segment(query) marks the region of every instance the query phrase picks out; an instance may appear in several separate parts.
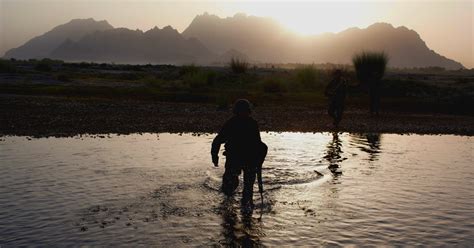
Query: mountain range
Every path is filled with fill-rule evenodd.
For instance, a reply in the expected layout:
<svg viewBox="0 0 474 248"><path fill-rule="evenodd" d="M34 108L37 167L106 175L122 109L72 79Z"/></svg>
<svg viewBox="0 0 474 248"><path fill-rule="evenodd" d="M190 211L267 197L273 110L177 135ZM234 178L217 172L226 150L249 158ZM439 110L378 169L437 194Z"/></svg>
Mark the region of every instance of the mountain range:
<svg viewBox="0 0 474 248"><path fill-rule="evenodd" d="M326 33L318 35L302 36L287 30L271 18L251 16L240 14L225 18L205 13L195 17L189 26L181 33L169 26L160 29L156 27L146 31L115 28L106 21L96 21L92 19L76 19L54 28L48 32L32 39L21 46L7 51L3 57L23 59L48 57L68 61L83 61L129 63L160 63L175 64L194 63L201 64L224 63L234 56L240 57L255 63L330 63L349 64L354 53L362 51L385 51L390 58L389 67L419 67L436 66L452 69L464 68L462 64L439 54L429 48L416 31L403 27L395 27L386 23L376 23L364 29L350 28L338 33Z"/></svg>

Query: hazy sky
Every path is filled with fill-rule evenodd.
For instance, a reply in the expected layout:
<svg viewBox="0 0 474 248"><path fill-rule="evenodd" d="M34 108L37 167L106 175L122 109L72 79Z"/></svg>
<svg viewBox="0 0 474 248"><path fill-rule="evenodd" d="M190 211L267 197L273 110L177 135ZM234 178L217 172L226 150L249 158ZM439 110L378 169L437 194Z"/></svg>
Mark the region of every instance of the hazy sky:
<svg viewBox="0 0 474 248"><path fill-rule="evenodd" d="M125 0L0 0L0 56L8 49L19 46L28 40L74 18L93 18L97 20L106 20L115 27L123 27L146 30L156 26L161 27L170 25L182 32L196 15L206 12L223 17L232 16L236 13L243 12L251 15L272 17L286 27L302 34L316 34L324 32L338 32L353 26L364 28L375 22L387 22L397 26L404 26L417 31L430 48L443 55L461 62L467 67L474 68L474 51L473 47L474 37L473 27L474 19L474 0L463 0L425 1L421 0L385 1L281 1L188 1Z"/></svg>

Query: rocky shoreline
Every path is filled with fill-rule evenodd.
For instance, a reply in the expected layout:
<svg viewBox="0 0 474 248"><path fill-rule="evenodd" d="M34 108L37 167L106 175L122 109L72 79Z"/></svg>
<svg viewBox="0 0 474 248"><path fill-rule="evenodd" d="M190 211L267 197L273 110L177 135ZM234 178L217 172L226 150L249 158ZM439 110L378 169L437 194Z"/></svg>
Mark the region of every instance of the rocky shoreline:
<svg viewBox="0 0 474 248"><path fill-rule="evenodd" d="M34 137L67 137L79 135L121 134L166 132L175 133L187 132L198 133L210 133L217 132L220 127L231 114L228 110L217 110L216 105L196 103L175 103L144 101L126 101L103 99L86 99L40 96L0 95L0 136L7 136L12 135ZM334 131L360 133L441 134L474 135L474 117L470 116L389 112L382 114L378 117L371 117L366 110L348 108L338 130L333 128L324 108L308 105L265 105L255 107L254 117L259 123L261 131L324 132L330 132Z"/></svg>

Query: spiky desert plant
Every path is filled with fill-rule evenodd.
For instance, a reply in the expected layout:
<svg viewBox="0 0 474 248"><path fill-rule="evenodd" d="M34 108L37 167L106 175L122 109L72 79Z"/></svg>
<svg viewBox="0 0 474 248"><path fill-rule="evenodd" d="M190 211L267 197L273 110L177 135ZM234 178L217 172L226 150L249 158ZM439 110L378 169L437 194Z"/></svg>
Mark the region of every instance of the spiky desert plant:
<svg viewBox="0 0 474 248"><path fill-rule="evenodd" d="M378 83L382 78L385 72L387 64L389 59L385 52L372 52L364 51L354 55L352 59L352 62L355 69L357 78L361 83L366 84Z"/></svg>
<svg viewBox="0 0 474 248"><path fill-rule="evenodd" d="M249 63L245 60L241 58L236 57L232 57L230 62L230 66L231 70L235 73L244 73L248 70L249 66Z"/></svg>

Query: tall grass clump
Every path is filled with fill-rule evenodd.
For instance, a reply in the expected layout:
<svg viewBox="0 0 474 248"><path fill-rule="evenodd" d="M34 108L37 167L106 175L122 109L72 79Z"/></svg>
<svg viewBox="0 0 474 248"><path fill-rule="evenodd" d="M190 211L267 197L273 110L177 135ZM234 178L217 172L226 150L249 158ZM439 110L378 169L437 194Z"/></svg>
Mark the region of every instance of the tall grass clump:
<svg viewBox="0 0 474 248"><path fill-rule="evenodd" d="M212 86L215 83L217 75L215 71L209 70L192 65L190 66L186 66L182 68L181 69L184 73L182 77L183 78L183 82L188 85L192 88L196 88L200 89Z"/></svg>
<svg viewBox="0 0 474 248"><path fill-rule="evenodd" d="M384 75L388 61L388 56L383 52L362 52L353 56L352 61L356 72L356 76L361 84L368 85L370 101L370 113L378 115L380 107L380 97L381 99L380 88L381 80Z"/></svg>
<svg viewBox="0 0 474 248"><path fill-rule="evenodd" d="M230 67L233 73L241 74L247 72L248 69L250 65L245 59L234 57L232 57L230 63Z"/></svg>
<svg viewBox="0 0 474 248"><path fill-rule="evenodd" d="M380 82L380 81L384 75L388 61L388 56L383 52L370 52L364 51L354 55L352 61L354 68L356 72L356 76L360 83L365 84L371 84Z"/></svg>

